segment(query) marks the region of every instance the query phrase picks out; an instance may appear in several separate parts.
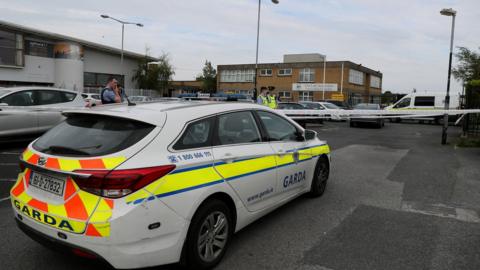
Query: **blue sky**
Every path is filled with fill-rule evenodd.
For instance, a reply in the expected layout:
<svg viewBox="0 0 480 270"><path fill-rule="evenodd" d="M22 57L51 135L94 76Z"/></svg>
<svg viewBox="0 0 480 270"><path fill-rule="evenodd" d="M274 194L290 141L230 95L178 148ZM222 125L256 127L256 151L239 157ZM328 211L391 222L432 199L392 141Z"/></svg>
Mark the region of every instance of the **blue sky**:
<svg viewBox="0 0 480 270"><path fill-rule="evenodd" d="M284 53L325 53L328 60L349 60L382 72L384 76L383 89L398 92L410 92L414 88L420 91L445 91L446 86L451 19L438 13L443 7L451 7L459 11L456 22L455 45L477 50L480 45L480 1L476 0L395 0L281 0L277 6L267 0L263 0L259 62L281 62ZM144 23L144 28L130 26L126 28L125 46L127 50L143 53L146 47L150 48L150 54L156 56L168 51L175 67L176 79L192 79L201 71L205 58L215 64L253 63L255 58L256 18L258 0L203 0L189 1L185 0L129 1L114 0L91 1L42 1L24 0L8 1L0 0L0 11L3 20L84 39L116 47L120 46L121 31L120 25L112 21L102 19L98 16L105 13L118 18ZM453 81L452 92L461 92L460 83Z"/></svg>

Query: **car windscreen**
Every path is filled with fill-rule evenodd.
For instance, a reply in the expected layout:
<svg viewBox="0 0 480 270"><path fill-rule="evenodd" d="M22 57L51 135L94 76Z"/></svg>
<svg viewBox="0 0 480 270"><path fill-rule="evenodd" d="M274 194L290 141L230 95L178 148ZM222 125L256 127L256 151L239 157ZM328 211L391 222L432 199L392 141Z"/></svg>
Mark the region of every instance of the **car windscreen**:
<svg viewBox="0 0 480 270"><path fill-rule="evenodd" d="M301 106L302 104L305 108L310 109L324 109L320 104L316 103L301 103Z"/></svg>
<svg viewBox="0 0 480 270"><path fill-rule="evenodd" d="M141 140L156 127L150 124L128 119L99 115L75 114L70 116L64 121L53 128L43 135L34 143L33 148L38 151L48 154L66 156L100 156L114 153L126 149Z"/></svg>

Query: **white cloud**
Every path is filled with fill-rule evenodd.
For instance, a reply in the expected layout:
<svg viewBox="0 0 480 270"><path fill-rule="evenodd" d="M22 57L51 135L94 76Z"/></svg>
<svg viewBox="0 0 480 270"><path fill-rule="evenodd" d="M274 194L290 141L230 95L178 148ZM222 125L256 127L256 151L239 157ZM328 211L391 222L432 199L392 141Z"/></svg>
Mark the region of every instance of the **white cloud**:
<svg viewBox="0 0 480 270"><path fill-rule="evenodd" d="M311 0L281 0L278 6L266 0L262 2L262 14L259 62L280 62L284 53L318 52L326 54L329 60L350 60L384 73L383 89L397 91L411 91L411 89L444 91L446 84L450 28L450 19L439 14L440 8L451 7L458 10L455 45L477 49L480 45L480 30L477 26L480 15L480 3L476 0L361 0L329 0L325 1ZM121 38L120 25L110 20L103 20L98 16L104 13L127 20L142 22L146 27L127 26L125 30L125 49L142 53L147 45L154 56L168 51L176 68L176 79L193 79L200 71L206 58L216 64L251 63L255 60L255 49L257 0L197 0L155 1L151 0L123 1L104 0L100 1L35 1L31 0L9 1L0 0L1 19L32 27L76 37L112 46L119 47ZM460 85L455 82L452 91L460 91Z"/></svg>

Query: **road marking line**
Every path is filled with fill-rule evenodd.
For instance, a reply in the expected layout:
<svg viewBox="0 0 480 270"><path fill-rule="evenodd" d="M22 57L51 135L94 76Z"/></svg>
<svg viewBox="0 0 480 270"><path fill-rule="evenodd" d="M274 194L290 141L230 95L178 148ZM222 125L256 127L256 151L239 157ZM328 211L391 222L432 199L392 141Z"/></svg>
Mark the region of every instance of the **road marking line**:
<svg viewBox="0 0 480 270"><path fill-rule="evenodd" d="M10 199L10 195L9 197L3 198L0 199L0 202L6 201Z"/></svg>

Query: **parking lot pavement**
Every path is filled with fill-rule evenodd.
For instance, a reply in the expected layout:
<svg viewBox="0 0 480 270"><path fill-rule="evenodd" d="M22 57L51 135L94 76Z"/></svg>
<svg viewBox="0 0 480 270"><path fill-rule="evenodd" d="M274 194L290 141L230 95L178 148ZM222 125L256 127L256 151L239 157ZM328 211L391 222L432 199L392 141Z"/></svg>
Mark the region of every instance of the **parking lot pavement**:
<svg viewBox="0 0 480 270"><path fill-rule="evenodd" d="M441 126L387 123L383 129L365 128L349 128L347 123L326 122L323 126L310 127L319 132L319 137L328 141L332 149L332 167L328 188L323 197L315 199L301 197L285 205L236 234L226 255L218 269L398 269L480 269L480 165L480 149L460 149L450 145L440 146ZM8 201L0 202L0 229L2 233L0 255L0 269L103 269L101 265L80 259L64 257L45 249L25 236L15 227ZM18 166L0 165L1 178L15 174ZM1 150L0 158L6 164L17 157L9 157L6 150ZM459 134L459 128L449 127L450 140ZM14 183L2 181L1 192ZM7 150L17 153L23 146Z"/></svg>

